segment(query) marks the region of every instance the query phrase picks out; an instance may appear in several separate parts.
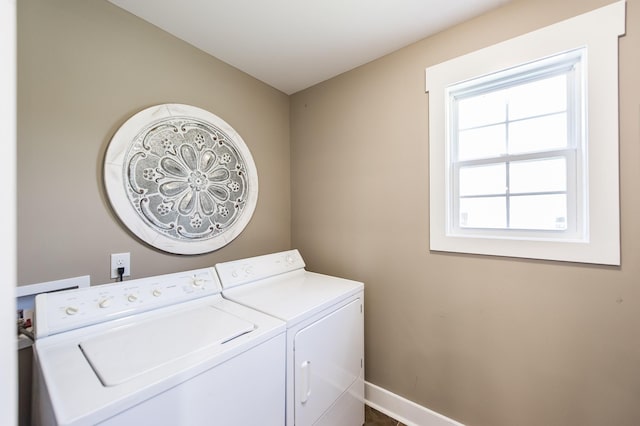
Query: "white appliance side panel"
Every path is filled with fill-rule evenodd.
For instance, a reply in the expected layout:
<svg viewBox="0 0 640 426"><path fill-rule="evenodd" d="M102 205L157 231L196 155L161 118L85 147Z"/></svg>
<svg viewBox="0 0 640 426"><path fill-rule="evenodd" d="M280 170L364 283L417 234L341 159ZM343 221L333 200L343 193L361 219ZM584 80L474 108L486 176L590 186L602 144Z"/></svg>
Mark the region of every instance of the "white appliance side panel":
<svg viewBox="0 0 640 426"><path fill-rule="evenodd" d="M285 335L281 334L256 348L248 351L235 358L137 405L99 424L105 426L151 425L161 426L244 425L281 426L285 425L285 358L283 349L285 344Z"/></svg>
<svg viewBox="0 0 640 426"><path fill-rule="evenodd" d="M362 378L364 355L363 332L363 303L361 299L355 300L300 330L294 337L294 413L296 426L312 425L355 383Z"/></svg>

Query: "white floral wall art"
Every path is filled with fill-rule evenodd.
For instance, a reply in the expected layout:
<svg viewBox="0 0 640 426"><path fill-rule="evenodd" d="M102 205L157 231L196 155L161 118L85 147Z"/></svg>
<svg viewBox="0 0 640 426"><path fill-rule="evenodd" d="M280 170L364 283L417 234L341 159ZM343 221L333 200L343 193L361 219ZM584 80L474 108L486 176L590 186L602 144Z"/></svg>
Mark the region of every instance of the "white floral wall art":
<svg viewBox="0 0 640 426"><path fill-rule="evenodd" d="M214 251L226 245L239 235L250 221L256 206L258 195L258 180L256 167L248 147L238 133L221 118L205 110L193 106L178 104L164 104L148 108L135 114L120 127L111 140L105 156L104 177L108 198L119 219L139 238L150 245L167 252L181 254L199 254Z"/></svg>

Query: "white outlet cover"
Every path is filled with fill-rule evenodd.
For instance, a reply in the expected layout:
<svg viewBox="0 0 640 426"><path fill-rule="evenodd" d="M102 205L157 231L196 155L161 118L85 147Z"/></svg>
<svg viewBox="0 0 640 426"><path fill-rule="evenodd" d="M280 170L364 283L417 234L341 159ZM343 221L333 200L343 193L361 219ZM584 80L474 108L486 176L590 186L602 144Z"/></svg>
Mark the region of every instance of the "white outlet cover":
<svg viewBox="0 0 640 426"><path fill-rule="evenodd" d="M116 254L111 254L111 278L118 278L119 276L117 269L122 266L126 268L123 276L131 276L130 257L130 253L118 253Z"/></svg>

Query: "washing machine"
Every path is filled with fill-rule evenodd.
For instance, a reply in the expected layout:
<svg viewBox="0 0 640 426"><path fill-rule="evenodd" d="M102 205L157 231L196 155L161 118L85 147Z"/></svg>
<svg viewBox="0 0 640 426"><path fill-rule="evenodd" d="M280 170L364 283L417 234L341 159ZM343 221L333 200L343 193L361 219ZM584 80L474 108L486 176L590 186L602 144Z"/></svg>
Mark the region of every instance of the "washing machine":
<svg viewBox="0 0 640 426"><path fill-rule="evenodd" d="M364 422L364 300L364 283L307 271L305 263L298 250L282 252L217 264L216 268L223 288L223 297L275 317L286 322L287 348L287 400L286 404L287 418L286 424L290 426L324 425L331 426L361 426Z"/></svg>
<svg viewBox="0 0 640 426"><path fill-rule="evenodd" d="M285 423L286 325L281 320L222 298L220 283L213 267L61 292L40 294L36 297L34 354L36 369L34 416L36 425L209 425L266 425L281 426Z"/></svg>

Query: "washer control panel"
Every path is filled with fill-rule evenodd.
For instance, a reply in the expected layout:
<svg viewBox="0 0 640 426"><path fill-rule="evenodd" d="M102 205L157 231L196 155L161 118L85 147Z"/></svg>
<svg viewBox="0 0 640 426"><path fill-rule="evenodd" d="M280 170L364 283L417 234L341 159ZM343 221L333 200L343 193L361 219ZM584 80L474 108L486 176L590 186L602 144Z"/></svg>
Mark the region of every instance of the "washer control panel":
<svg viewBox="0 0 640 426"><path fill-rule="evenodd" d="M36 298L35 307L35 334L37 338L154 309L220 293L221 287L214 268L201 269L90 287L57 292L39 294Z"/></svg>
<svg viewBox="0 0 640 426"><path fill-rule="evenodd" d="M305 268L305 263L297 249L288 251L221 263L215 266L224 290L254 281Z"/></svg>

